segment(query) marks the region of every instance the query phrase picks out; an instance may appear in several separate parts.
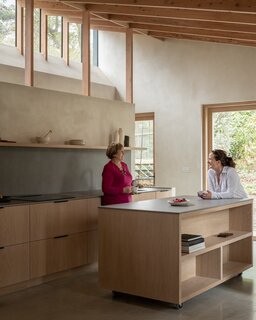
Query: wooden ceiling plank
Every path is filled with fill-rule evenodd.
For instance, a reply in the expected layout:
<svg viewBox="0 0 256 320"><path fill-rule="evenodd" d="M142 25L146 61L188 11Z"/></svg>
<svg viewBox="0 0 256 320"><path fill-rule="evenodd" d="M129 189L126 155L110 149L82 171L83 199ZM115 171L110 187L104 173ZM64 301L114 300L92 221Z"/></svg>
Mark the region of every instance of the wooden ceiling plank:
<svg viewBox="0 0 256 320"><path fill-rule="evenodd" d="M65 4L65 3L60 2L44 1L35 0L34 3L34 8L42 8L48 10L46 9L55 10L71 11L72 9L73 8L73 11L79 11L73 7L69 7L71 6Z"/></svg>
<svg viewBox="0 0 256 320"><path fill-rule="evenodd" d="M153 31L148 33L150 34L148 35L155 37L170 39L180 39L193 40L206 41L222 43L233 44L243 45L250 46L256 46L256 41L241 40L229 39L217 37L209 37L197 35L178 34L172 33L167 34L169 33L157 32Z"/></svg>
<svg viewBox="0 0 256 320"><path fill-rule="evenodd" d="M255 14L249 14L245 13L243 14L228 12L219 12L200 10L189 10L161 8L137 7L115 5L117 6L97 5L87 4L87 9L93 12L111 14L119 14L141 16L169 18L173 17L174 18L195 20L212 21L240 22L241 23L250 23L255 24L256 17Z"/></svg>
<svg viewBox="0 0 256 320"><path fill-rule="evenodd" d="M256 41L256 33L252 34L253 33L247 33L231 32L201 29L191 28L171 27L163 26L149 25L143 24L133 23L129 25L131 26L129 27L139 29L144 29L150 31L168 32L172 33L181 34L188 34L206 36L213 36L226 38L239 39L251 41Z"/></svg>
<svg viewBox="0 0 256 320"><path fill-rule="evenodd" d="M236 12L256 12L256 1L254 0L250 1L240 0L239 1L235 0L215 1L207 0L189 0L191 1L183 0L175 0L177 1L169 0L124 0L108 0L104 1L100 0L91 0L87 1L77 0L68 0L71 2L80 2L94 4L120 5L134 6L137 7L137 6L159 8L179 8L186 9L203 10L201 9L208 10Z"/></svg>
<svg viewBox="0 0 256 320"><path fill-rule="evenodd" d="M215 21L208 21L190 20L186 20L171 18L157 18L143 17L127 15L128 16L122 15L109 15L109 20L116 21L123 21L129 23L141 23L161 25L169 26L190 27L198 28L202 29L223 30L229 31L246 32L256 32L256 24L250 24L230 23Z"/></svg>

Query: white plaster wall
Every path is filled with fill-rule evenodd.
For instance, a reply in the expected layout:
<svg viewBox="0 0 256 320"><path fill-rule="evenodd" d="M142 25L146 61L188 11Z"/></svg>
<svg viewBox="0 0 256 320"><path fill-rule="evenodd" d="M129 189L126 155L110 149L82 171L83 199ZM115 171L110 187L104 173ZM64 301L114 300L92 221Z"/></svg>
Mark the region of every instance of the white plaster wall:
<svg viewBox="0 0 256 320"><path fill-rule="evenodd" d="M84 139L87 146L107 146L110 141L110 137L119 127L123 128L124 134L131 137L131 142L134 142L134 105L119 101L114 101L55 91L1 82L0 83L0 137L3 139L13 140L21 143L23 142L30 143L37 136L41 136L49 130L53 130L51 141L53 143L61 144L71 139Z"/></svg>
<svg viewBox="0 0 256 320"><path fill-rule="evenodd" d="M236 46L195 41L171 40L163 41L140 35L134 35L134 100L136 112L155 112L156 184L164 186L175 186L178 194L195 194L201 187L201 169L202 165L201 158L201 113L203 104L256 100L256 49L252 47ZM124 46L125 40L124 35L113 33L101 32L99 39L100 47L99 66L115 86L122 97L125 93L124 73L125 67L124 54L125 50Z"/></svg>

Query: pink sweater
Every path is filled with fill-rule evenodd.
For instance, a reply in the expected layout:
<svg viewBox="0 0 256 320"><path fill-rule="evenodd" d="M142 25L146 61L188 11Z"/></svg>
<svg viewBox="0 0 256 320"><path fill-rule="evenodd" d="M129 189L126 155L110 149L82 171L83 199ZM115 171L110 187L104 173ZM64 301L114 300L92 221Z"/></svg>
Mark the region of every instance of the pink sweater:
<svg viewBox="0 0 256 320"><path fill-rule="evenodd" d="M123 168L123 172L119 170L119 168L110 160L104 167L102 174L102 190L104 194L102 201L102 205L114 204L132 202L131 194L123 193L123 188L127 186L131 186L132 182L132 176L127 165L123 162L121 162Z"/></svg>

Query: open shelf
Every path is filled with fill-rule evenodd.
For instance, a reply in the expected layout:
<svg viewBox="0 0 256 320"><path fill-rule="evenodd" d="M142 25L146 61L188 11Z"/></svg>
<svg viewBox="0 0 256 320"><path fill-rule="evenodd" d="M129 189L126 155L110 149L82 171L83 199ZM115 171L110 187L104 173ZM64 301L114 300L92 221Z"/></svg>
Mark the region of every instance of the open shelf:
<svg viewBox="0 0 256 320"><path fill-rule="evenodd" d="M182 301L185 301L215 286L219 280L215 278L205 277L200 276L196 276L182 282L181 287L181 295Z"/></svg>
<svg viewBox="0 0 256 320"><path fill-rule="evenodd" d="M241 273L243 269L244 270L245 270L252 266L252 264L245 263L234 261L229 261L223 265L223 279L228 279L232 277Z"/></svg>
<svg viewBox="0 0 256 320"><path fill-rule="evenodd" d="M252 236L252 232L244 231L227 230L229 231L226 231L234 234L225 238L221 237L217 237L217 234L205 238L205 248L188 254L186 253L182 253L182 259L186 259L186 257L193 255L195 256L223 246L226 245L230 244L243 239L248 238Z"/></svg>
<svg viewBox="0 0 256 320"><path fill-rule="evenodd" d="M73 149L80 149L99 150L106 150L107 148L107 146L94 146L80 145L60 144L56 144L50 143L46 144L34 143L16 143L0 142L0 147L13 147L32 148L54 148ZM123 149L128 150L146 150L146 148L132 147L126 147Z"/></svg>

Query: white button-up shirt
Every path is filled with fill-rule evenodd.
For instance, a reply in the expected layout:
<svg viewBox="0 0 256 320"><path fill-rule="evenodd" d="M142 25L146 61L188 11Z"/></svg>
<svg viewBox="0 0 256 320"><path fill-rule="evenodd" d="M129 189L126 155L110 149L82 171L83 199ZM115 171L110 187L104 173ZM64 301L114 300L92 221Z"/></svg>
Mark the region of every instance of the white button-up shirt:
<svg viewBox="0 0 256 320"><path fill-rule="evenodd" d="M216 172L212 169L208 169L208 190L211 191L212 195L212 199L243 198L247 198L247 195L240 181L240 179L236 171L233 167L225 166L224 166L222 171L220 175L219 184L218 181Z"/></svg>

